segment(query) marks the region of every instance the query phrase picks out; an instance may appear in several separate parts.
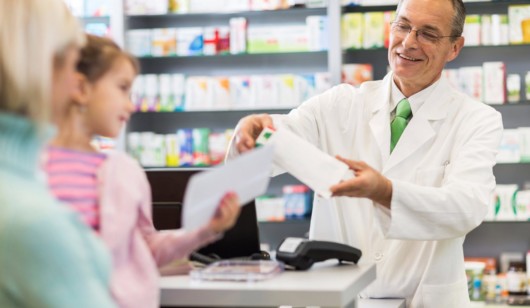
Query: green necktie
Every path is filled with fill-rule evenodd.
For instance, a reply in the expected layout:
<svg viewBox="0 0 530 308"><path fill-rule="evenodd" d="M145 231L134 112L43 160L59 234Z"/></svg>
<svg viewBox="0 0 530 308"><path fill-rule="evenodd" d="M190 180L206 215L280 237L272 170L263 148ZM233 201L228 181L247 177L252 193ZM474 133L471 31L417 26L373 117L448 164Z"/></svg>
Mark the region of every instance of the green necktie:
<svg viewBox="0 0 530 308"><path fill-rule="evenodd" d="M408 123L408 120L412 113L410 106L410 104L406 98L403 98L398 104L396 110L396 114L394 119L391 123L391 142L390 147L392 153L397 143L405 129Z"/></svg>

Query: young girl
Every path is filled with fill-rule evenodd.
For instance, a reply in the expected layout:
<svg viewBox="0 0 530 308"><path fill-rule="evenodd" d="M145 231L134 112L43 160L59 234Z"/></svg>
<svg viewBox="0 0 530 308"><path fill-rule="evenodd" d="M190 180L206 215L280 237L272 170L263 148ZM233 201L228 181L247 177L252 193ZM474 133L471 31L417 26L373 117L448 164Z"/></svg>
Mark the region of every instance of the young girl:
<svg viewBox="0 0 530 308"><path fill-rule="evenodd" d="M77 69L79 73L79 88L69 104L64 110L64 120L60 123L57 137L52 142L49 148L46 168L51 189L59 199L67 203L99 234L110 250L113 258L113 271L111 279L111 292L120 307L158 307L158 268L174 260L185 257L194 250L219 238L221 232L233 226L239 213L238 199L233 193L227 194L221 202L216 215L206 226L189 234L181 230L156 232L152 222L150 189L145 174L137 162L125 154L117 152L109 154L98 153L90 143L94 135L116 137L134 110L130 97L131 86L138 71L137 61L110 40L89 35L87 45L82 49Z"/></svg>

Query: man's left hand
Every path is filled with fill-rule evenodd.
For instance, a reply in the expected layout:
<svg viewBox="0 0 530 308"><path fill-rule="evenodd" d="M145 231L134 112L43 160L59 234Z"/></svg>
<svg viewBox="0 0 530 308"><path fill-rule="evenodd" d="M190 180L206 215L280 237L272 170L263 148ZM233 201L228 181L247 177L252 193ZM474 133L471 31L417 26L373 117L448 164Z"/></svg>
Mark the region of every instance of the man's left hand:
<svg viewBox="0 0 530 308"><path fill-rule="evenodd" d="M343 181L329 188L334 196L362 197L370 199L390 209L390 207L392 196L392 184L390 180L364 162L346 159L340 156L336 156L337 159L348 165L351 170L355 173L355 177L351 179Z"/></svg>

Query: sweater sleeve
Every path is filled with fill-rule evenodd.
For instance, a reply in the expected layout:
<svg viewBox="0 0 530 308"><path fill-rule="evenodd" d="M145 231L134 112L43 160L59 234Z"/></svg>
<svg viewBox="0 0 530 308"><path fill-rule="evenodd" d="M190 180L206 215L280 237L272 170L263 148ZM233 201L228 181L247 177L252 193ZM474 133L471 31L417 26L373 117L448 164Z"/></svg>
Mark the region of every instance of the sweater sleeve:
<svg viewBox="0 0 530 308"><path fill-rule="evenodd" d="M12 300L15 306L64 308L75 307L116 307L111 297L105 271L101 268L97 268L94 264L95 251L91 251L91 245L97 242L85 241L81 242L78 236L79 231L73 228L69 221L53 212L45 216L36 217L31 219L24 218L19 220L6 229L5 237L0 237L3 247L4 253L0 253L7 261L9 265L2 269L2 277L0 281Z"/></svg>

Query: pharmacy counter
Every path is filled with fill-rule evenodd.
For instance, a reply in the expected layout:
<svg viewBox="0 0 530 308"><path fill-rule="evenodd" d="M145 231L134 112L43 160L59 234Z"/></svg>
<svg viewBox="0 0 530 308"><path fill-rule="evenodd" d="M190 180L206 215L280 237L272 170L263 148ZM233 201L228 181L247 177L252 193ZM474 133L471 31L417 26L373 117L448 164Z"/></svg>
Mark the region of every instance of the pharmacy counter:
<svg viewBox="0 0 530 308"><path fill-rule="evenodd" d="M358 308L406 308L405 305L405 300L403 299L361 299L359 300L358 301Z"/></svg>
<svg viewBox="0 0 530 308"><path fill-rule="evenodd" d="M224 307L278 307L283 305L296 306L344 307L351 308L357 307L372 308L371 306L357 306L357 295L376 278L376 266L372 264L362 264L358 265L348 264L339 265L335 260L316 264L307 271L286 271L276 277L264 281L251 283L239 282L217 282L195 281L186 276L174 276L162 277L159 284L161 289L161 305L172 307L191 307L195 306Z"/></svg>

